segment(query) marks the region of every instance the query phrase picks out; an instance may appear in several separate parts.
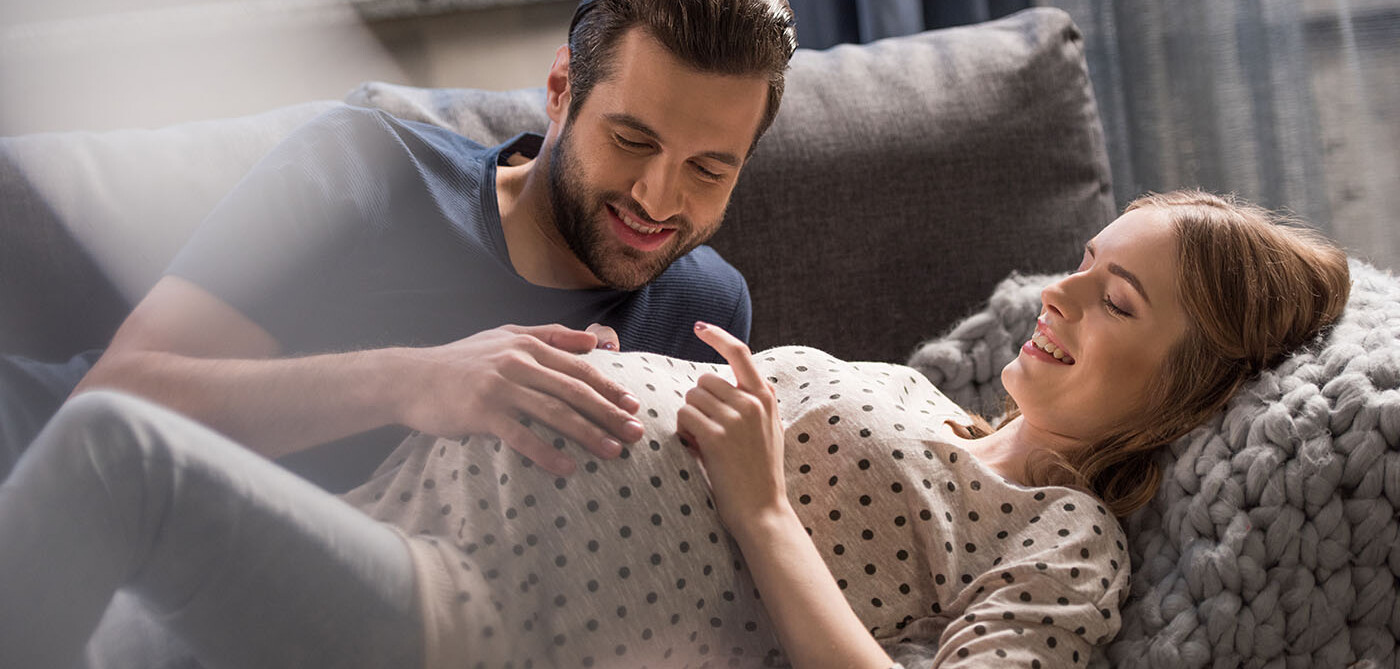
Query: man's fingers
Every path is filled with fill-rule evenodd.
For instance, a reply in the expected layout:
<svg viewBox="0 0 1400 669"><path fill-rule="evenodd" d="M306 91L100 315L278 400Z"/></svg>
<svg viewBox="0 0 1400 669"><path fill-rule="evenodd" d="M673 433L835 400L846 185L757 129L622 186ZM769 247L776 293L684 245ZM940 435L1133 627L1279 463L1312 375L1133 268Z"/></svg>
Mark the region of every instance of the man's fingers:
<svg viewBox="0 0 1400 669"><path fill-rule="evenodd" d="M609 378L587 361L579 357L549 348L542 348L534 352L540 372L551 371L565 378L574 380L579 383L566 383L560 378L544 374L531 374L529 385L543 392L560 397L597 419L612 414L616 428L631 420L629 415L640 409L640 401L623 386ZM620 409L623 414L611 409ZM619 436L626 436L614 431Z"/></svg>
<svg viewBox="0 0 1400 669"><path fill-rule="evenodd" d="M738 388L757 394L765 391L767 386L757 369L748 346L742 341L717 326L698 321L695 325L695 331L698 337L717 351L729 364L734 374Z"/></svg>
<svg viewBox="0 0 1400 669"><path fill-rule="evenodd" d="M514 419L502 418L493 431L507 446L531 460L543 469L558 476L568 476L577 468L573 460L542 440L531 430Z"/></svg>
<svg viewBox="0 0 1400 669"><path fill-rule="evenodd" d="M594 349L600 343L595 332L575 330L562 325L554 324L537 326L519 326L509 325L501 328L514 333L532 336L557 349L573 353L583 353Z"/></svg>
<svg viewBox="0 0 1400 669"><path fill-rule="evenodd" d="M622 444L610 436L594 422L560 399L530 388L519 388L513 401L519 411L552 428L564 437L577 443L600 458L614 458L621 452Z"/></svg>

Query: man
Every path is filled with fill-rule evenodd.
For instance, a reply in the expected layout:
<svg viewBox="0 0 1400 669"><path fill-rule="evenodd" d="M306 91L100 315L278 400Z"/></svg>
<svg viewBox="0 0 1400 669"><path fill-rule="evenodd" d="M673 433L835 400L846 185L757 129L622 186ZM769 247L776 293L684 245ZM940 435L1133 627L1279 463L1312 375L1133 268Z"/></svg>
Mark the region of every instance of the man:
<svg viewBox="0 0 1400 669"><path fill-rule="evenodd" d="M778 109L786 64L796 44L791 13L784 0L585 0L576 13L568 44L559 49L546 81L549 126L544 137L524 134L498 147L481 147L450 132L354 107L333 111L299 130L266 157L216 209L125 323L78 389L116 388L157 400L272 458L381 427L394 425L437 434L492 433L551 473L569 474L574 461L521 424L541 420L603 458L642 436L636 399L570 354L600 344L699 359L708 356L690 335L690 324L701 318L742 334L749 329L749 302L743 278L702 242L715 232L744 163Z"/></svg>

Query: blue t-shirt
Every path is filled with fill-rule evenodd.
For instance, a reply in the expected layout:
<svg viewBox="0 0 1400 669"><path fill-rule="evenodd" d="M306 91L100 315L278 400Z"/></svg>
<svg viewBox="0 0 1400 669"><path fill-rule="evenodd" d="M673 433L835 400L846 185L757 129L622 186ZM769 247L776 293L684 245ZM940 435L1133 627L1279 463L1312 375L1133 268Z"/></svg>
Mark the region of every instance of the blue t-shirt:
<svg viewBox="0 0 1400 669"><path fill-rule="evenodd" d="M498 147L483 147L443 128L396 119L380 111L345 106L328 112L298 129L264 158L213 211L167 269L218 296L272 334L289 355L398 346L442 345L503 324L531 325L557 323L580 329L596 321L617 330L622 347L699 361L720 361L716 353L693 335L694 320L712 321L747 341L751 315L748 288L741 274L705 245L685 255L647 286L631 292L608 289L568 290L535 286L518 275L509 260L496 197L496 167L513 154L536 155L542 139L525 133Z"/></svg>

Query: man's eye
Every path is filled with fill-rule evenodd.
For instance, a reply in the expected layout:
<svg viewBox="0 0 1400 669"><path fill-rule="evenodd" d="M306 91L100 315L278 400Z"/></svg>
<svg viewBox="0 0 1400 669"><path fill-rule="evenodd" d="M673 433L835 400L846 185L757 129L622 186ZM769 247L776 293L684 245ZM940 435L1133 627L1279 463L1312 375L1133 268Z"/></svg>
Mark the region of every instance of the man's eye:
<svg viewBox="0 0 1400 669"><path fill-rule="evenodd" d="M695 164L695 169L699 172L701 176L709 180L716 181L720 180L723 176L721 174L711 171L699 164Z"/></svg>
<svg viewBox="0 0 1400 669"><path fill-rule="evenodd" d="M634 150L642 150L650 147L650 145L644 142L635 142L627 139L620 135L614 135L615 141L620 145L626 148Z"/></svg>

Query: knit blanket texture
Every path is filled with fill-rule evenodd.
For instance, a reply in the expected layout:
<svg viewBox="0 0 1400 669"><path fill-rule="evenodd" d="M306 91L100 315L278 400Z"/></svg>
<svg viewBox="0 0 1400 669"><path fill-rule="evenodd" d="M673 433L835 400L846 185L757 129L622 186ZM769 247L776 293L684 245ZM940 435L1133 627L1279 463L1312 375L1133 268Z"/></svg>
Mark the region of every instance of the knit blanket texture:
<svg viewBox="0 0 1400 669"><path fill-rule="evenodd" d="M1095 657L1093 665L1136 668L1257 667L1400 668L1395 648L1400 634L1400 376L1400 279L1355 259L1351 262L1352 292L1342 319L1318 341L1252 381L1212 420L1162 450L1163 484L1150 504L1126 519L1134 577L1120 634ZM1058 275L1011 276L998 286L985 309L965 319L945 335L920 345L909 361L957 403L988 416L1000 415L1004 394L998 374L1029 337L1040 309L1039 291Z"/></svg>

